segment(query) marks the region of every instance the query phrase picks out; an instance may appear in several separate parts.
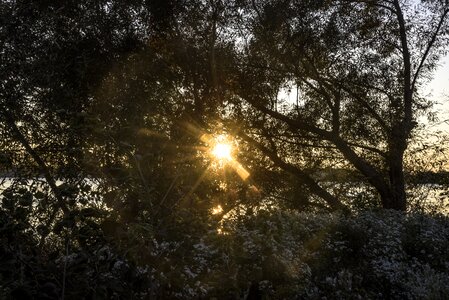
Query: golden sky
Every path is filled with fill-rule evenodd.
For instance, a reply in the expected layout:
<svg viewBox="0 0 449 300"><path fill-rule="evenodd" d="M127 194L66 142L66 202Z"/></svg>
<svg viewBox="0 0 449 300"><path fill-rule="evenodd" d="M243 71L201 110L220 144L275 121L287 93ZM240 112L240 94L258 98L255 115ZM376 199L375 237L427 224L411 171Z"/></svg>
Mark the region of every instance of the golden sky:
<svg viewBox="0 0 449 300"><path fill-rule="evenodd" d="M437 103L435 108L439 115L441 121L449 119L449 54L442 59L439 66L434 74L434 77L425 90L425 93L431 93L431 99ZM440 130L449 130L449 126L447 123L439 126Z"/></svg>

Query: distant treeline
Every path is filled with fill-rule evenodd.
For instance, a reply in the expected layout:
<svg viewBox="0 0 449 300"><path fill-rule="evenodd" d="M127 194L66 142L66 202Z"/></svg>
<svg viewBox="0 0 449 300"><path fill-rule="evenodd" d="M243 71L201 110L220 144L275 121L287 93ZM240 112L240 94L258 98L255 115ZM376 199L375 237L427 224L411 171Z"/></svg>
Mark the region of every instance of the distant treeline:
<svg viewBox="0 0 449 300"><path fill-rule="evenodd" d="M363 178L358 173L353 170L347 169L322 169L324 170L314 171L315 175L324 181L337 182L345 182L349 181L354 182L363 181ZM407 173L408 183L415 184L449 184L449 172L447 171L438 172L428 171L424 171L422 172L417 172L413 174Z"/></svg>
<svg viewBox="0 0 449 300"><path fill-rule="evenodd" d="M352 170L344 169L324 169L322 170L314 171L314 176L319 177L323 181L341 183L350 181L351 182L363 182L363 178L356 172ZM414 174L407 174L408 183L413 184L432 184L449 185L449 171L438 172L428 171L418 172ZM5 178L13 178L17 176L13 171L6 171L0 169L0 179ZM310 170L309 173L313 173Z"/></svg>

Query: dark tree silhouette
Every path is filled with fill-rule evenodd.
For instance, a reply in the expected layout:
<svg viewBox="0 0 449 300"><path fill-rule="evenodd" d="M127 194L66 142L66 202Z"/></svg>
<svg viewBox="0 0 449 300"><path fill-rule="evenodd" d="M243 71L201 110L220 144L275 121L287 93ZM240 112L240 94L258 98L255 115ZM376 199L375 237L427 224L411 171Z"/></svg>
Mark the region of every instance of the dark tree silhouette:
<svg viewBox="0 0 449 300"><path fill-rule="evenodd" d="M378 193L382 207L403 210L407 207L404 174L404 154L413 137L418 118L427 112L432 105L420 93L421 88L427 83L448 40L448 3L443 1L424 1L415 4L399 1L251 1L244 9L242 20L235 26L242 31L238 63L240 67L236 94L240 117L246 125L247 129L242 137L268 157L279 167L301 178L308 189L327 202L330 207L337 208L342 206L337 196L318 184L319 171L325 168L352 168L358 171ZM278 93L294 90L290 99L282 102ZM253 109L242 110L249 104Z"/></svg>

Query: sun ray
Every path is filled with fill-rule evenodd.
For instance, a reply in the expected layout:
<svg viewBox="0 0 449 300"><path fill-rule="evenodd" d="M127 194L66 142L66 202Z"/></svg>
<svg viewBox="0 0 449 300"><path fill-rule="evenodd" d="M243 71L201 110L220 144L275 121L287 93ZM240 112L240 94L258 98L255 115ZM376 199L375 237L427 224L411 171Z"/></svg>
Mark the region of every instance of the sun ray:
<svg viewBox="0 0 449 300"><path fill-rule="evenodd" d="M182 198L180 202L183 202L189 200L197 188L206 176L208 171L210 167L210 164L201 174L191 188L187 194Z"/></svg>

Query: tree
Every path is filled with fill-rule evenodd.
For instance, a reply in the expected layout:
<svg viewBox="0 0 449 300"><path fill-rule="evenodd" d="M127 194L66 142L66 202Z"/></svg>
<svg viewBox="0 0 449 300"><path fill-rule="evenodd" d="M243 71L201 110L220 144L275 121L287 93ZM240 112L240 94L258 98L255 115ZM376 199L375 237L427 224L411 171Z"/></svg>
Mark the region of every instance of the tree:
<svg viewBox="0 0 449 300"><path fill-rule="evenodd" d="M400 210L407 209L404 173L404 154L414 135L414 130L420 118L430 111L432 105L420 93L420 89L427 83L448 40L448 22L449 4L445 1L423 1L412 3L407 1L349 0L345 1L250 1L241 10L247 21L236 21L235 29L241 32L241 44L237 45L239 56L239 69L234 101L236 108L232 118L238 117L245 130L240 131L240 136L272 160L276 166L297 176L308 190L322 199L334 210L345 206L335 193L329 192L319 178L324 168L350 168L361 174L366 182L376 190L382 207ZM281 99L280 92L286 93L293 89L293 97Z"/></svg>
<svg viewBox="0 0 449 300"><path fill-rule="evenodd" d="M213 90L208 55L202 55L209 49L212 23L207 20L214 13L203 3L192 1L185 9L175 1L81 1L63 3L30 3L26 1L1 2L1 27L0 124L2 169L12 172L13 185L5 189L0 185L0 212L7 222L21 225L11 229L12 234L31 233L29 247L39 249L37 256L52 252L66 255L71 252L94 253L105 246L138 264L150 264L160 270L179 273L168 259L161 264L154 248L171 245L170 255L181 260L190 258L189 252L202 234L217 225L217 220L208 214L217 190L215 182L205 171L207 166L198 155L199 129L191 132L189 124L203 124L216 109L203 102ZM159 272L155 275L172 288L177 279ZM8 287L23 284L23 280L9 282L1 281ZM178 15L183 21L183 28L175 22ZM19 249L26 242L18 240L16 245ZM80 287L72 289L84 292Z"/></svg>
<svg viewBox="0 0 449 300"><path fill-rule="evenodd" d="M0 2L0 171L14 177L0 180L0 298L187 298L261 296L279 297L324 296L335 282L350 294L356 283L363 295L378 295L391 287L391 270L363 268L379 280L359 280L360 263L370 267L390 257L371 255L371 249L384 244L385 238L394 240L400 255L384 246L377 253L413 260L397 264L402 271L391 295L409 295L401 291L422 278L408 275L417 273L430 278L423 286L444 295L447 240L443 219L435 223L431 218L404 218L401 212L368 213L352 219L347 214L321 214L325 209L344 210L362 200L350 201L348 179L369 182L386 208L406 209L404 166L405 148L419 136L414 123L432 107L418 92L433 69L447 39L448 4L441 1L424 1L415 9L404 1L338 0L334 1L252 0L224 0L40 1L13 0ZM236 160L223 169L215 168L207 137L232 132L242 140L232 141L238 148ZM441 232L436 238L421 227L423 220ZM235 172L240 162L252 172L249 178ZM306 208L322 212L315 215L296 211ZM364 235L365 227L373 228L373 236ZM411 219L411 227L400 224ZM424 179L435 174L421 173ZM380 280L384 285L371 285Z"/></svg>
<svg viewBox="0 0 449 300"><path fill-rule="evenodd" d="M207 219L213 196L217 190L214 179L203 176L206 165L198 155L199 133L218 108L207 105L206 100L217 96L211 74L210 60L221 53L207 55L214 36L215 8L197 1L189 1L185 7L178 1L82 2L62 4L9 1L1 4L2 26L1 42L5 46L1 56L0 120L2 160L8 161L8 171L12 171L16 183L10 189L13 193L21 187L28 189L30 179L39 181L40 199L34 198L39 204L34 213L44 224L42 242L52 230L61 236L60 224L68 225L71 236L79 237L74 220L83 208L98 208L94 201L101 199L100 209L109 208L96 223L111 219L121 224L141 223L168 228L181 219L180 214L189 218ZM192 132L193 124L201 128ZM176 22L183 19L182 26Z"/></svg>

